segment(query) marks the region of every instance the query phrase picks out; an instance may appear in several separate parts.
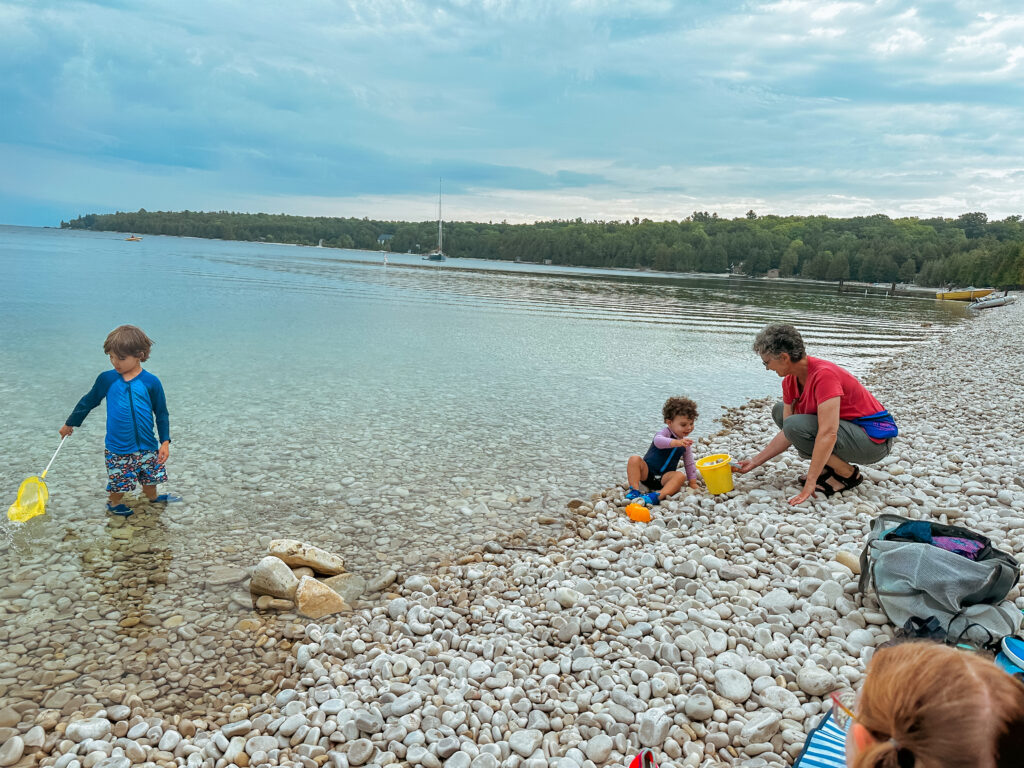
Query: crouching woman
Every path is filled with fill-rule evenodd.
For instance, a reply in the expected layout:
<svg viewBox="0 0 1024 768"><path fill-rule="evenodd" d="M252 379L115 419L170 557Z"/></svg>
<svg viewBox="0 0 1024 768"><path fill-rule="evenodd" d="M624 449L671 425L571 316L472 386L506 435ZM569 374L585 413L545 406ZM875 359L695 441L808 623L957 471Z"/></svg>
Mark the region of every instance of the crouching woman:
<svg viewBox="0 0 1024 768"><path fill-rule="evenodd" d="M756 337L753 346L766 368L782 378L783 400L774 406L772 416L781 431L755 456L738 462L737 471L745 474L793 446L802 458L811 460L807 473L799 478L802 491L788 501L792 505L801 504L819 491L826 497L859 485L864 479L857 464L873 464L889 454L897 429L892 417L856 377L836 364L806 354L803 340L796 328L785 323L766 326Z"/></svg>

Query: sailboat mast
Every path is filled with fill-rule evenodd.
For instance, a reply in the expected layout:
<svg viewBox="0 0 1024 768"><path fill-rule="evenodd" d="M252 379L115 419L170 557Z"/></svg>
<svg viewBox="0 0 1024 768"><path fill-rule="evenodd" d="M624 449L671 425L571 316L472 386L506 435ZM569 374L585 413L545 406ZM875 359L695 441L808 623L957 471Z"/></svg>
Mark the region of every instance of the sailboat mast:
<svg viewBox="0 0 1024 768"><path fill-rule="evenodd" d="M439 191L438 214L438 252L443 252L442 245L443 238L442 217L442 210L441 205L442 201L441 194L441 181L439 178Z"/></svg>

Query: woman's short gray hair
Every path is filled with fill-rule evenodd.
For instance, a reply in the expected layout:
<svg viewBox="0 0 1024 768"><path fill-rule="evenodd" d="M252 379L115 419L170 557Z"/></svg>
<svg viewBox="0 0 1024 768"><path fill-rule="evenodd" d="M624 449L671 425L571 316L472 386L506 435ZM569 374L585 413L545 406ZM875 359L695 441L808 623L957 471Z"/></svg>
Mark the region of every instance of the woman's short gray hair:
<svg viewBox="0 0 1024 768"><path fill-rule="evenodd" d="M799 362L806 355L803 339L795 327L788 324L770 324L759 332L753 343L753 350L759 354L767 355L776 358L783 353L788 354L791 362Z"/></svg>

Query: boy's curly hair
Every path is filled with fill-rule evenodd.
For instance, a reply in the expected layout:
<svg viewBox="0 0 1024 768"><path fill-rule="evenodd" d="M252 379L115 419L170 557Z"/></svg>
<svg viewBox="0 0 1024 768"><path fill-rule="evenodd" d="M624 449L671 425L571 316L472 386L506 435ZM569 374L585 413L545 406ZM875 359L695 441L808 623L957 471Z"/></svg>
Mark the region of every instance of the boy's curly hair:
<svg viewBox="0 0 1024 768"><path fill-rule="evenodd" d="M131 325L121 325L109 333L104 343L103 349L106 354L121 357L136 357L143 361L148 360L153 341L138 327Z"/></svg>
<svg viewBox="0 0 1024 768"><path fill-rule="evenodd" d="M679 396L669 398L664 404L662 413L665 421L670 421L680 415L688 418L692 421L696 421L698 415L696 403L688 398Z"/></svg>

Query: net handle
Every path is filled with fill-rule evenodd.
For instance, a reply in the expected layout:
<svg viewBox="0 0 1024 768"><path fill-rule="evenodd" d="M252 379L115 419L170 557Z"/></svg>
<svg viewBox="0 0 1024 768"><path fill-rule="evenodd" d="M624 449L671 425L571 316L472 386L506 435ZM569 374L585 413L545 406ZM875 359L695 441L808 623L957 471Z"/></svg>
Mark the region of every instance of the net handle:
<svg viewBox="0 0 1024 768"><path fill-rule="evenodd" d="M40 479L45 479L47 473L49 469L67 438L65 435L60 442L57 448L46 467L40 475Z"/></svg>

